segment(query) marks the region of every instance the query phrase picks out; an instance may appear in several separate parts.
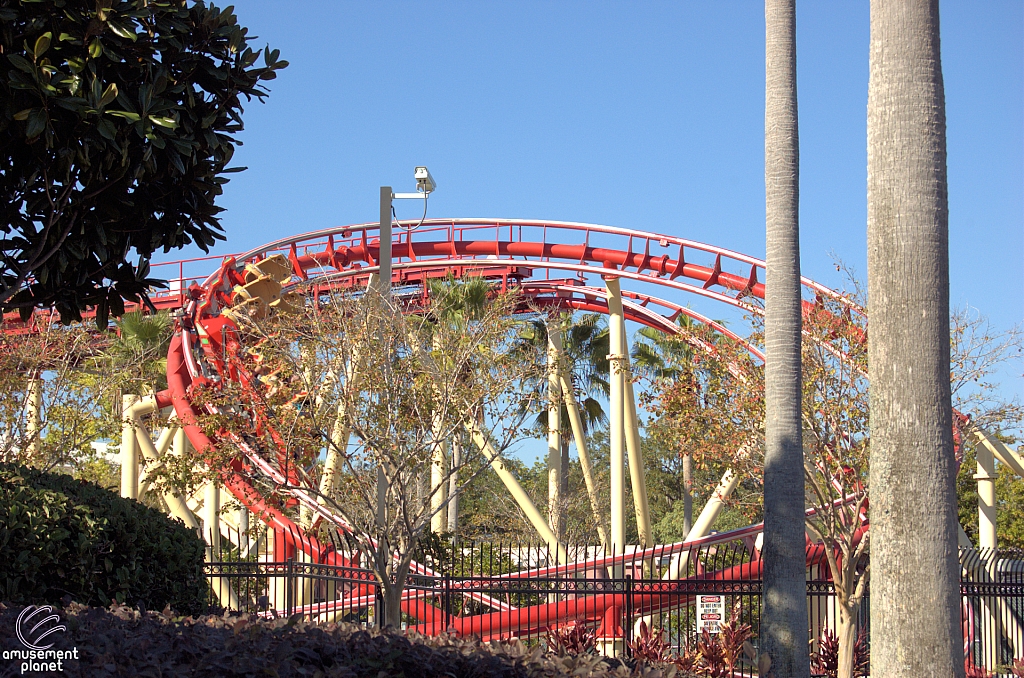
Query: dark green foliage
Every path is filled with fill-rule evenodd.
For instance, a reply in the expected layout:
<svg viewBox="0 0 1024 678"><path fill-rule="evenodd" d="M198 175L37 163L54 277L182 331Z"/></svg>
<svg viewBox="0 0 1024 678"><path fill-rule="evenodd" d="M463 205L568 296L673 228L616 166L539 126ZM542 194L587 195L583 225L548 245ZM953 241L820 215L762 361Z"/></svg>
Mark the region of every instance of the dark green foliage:
<svg viewBox="0 0 1024 678"><path fill-rule="evenodd" d="M150 256L160 247L164 252L193 243L206 250L222 237L215 198L221 194L242 122L242 97L263 99L268 92L260 83L288 64L273 50L263 51L263 66L255 65L262 52L248 47L249 37L230 7L223 11L201 0L0 0L0 232L0 305L27 313L34 307L55 304L65 322L78 318L86 305L96 305L99 325L105 326L108 314L121 315L124 299L137 299L158 282L147 278ZM133 249L139 257L137 266L125 261Z"/></svg>
<svg viewBox="0 0 1024 678"><path fill-rule="evenodd" d="M215 616L185 619L112 605L109 610L73 606L57 611L68 632L55 635L54 650L78 648L79 660L64 661L64 675L73 677L116 676L212 676L231 678L266 676L322 676L326 678L550 678L576 676L598 678L682 678L687 675L671 667L630 666L592 654L559 657L540 648L518 644L482 643L478 640L444 635L434 638L366 630L350 624L311 625L299 620L299 616L268 621L246 616ZM19 607L0 608L0 649L22 648L13 634Z"/></svg>
<svg viewBox="0 0 1024 678"><path fill-rule="evenodd" d="M0 466L0 598L19 603L54 603L66 596L83 603L105 605L113 600L134 604L143 601L147 607L163 608L167 604L190 613L199 613L205 604L206 586L202 571L205 544L194 531L156 510L102 488L67 476L8 465Z"/></svg>

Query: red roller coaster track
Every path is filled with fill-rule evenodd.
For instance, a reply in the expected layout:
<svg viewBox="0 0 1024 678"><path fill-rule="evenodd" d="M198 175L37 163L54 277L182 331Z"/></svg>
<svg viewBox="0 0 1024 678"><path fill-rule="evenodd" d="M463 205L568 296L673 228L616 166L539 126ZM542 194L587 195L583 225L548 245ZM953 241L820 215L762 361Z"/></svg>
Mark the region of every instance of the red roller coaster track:
<svg viewBox="0 0 1024 678"><path fill-rule="evenodd" d="M403 287L422 286L424 280L453 274L482 276L519 287L541 305L608 313L607 294L599 278L617 278L647 289L622 292L625 319L668 333L680 332L676 320L682 313L745 345L760 360L764 355L729 329L680 303L650 294L654 286L664 292L685 293L729 305L751 314L762 314L758 300L764 297L764 261L743 254L673 236L582 223L493 219L431 219L414 230L410 221L394 223L392 285L398 294ZM153 275L171 280L171 288L151 296L157 308L177 311L179 319L168 355L167 371L169 390L158 395L159 404L173 406L195 450L204 451L212 442L194 423L198 413L192 401L192 384L215 372L223 379L238 379L219 361L208 359L198 343L200 334L222 347L227 343L224 333L233 323L220 312L231 304L241 267L280 253L290 262L293 283L313 291L365 286L370 275L378 270L379 245L376 223L333 228L282 239L221 261L214 272L203 276L200 266L215 266L213 257L152 266ZM284 486L282 473L243 443L246 459L237 458L223 476L225 488L276 532L275 547L283 557L301 550L315 563L352 565L335 551L303 533L286 515L272 505L243 477L243 468L254 468ZM456 631L490 637L509 633L526 626L550 626L572 619L601 619L608 607L622 605L622 593L582 597L572 604L544 605L516 612L508 610L452 620ZM864 315L862 310L839 294L808 279L803 279L805 316L820 311L826 297L845 307L843 312ZM420 620L424 632L442 631L440 611L407 595L402 608ZM320 518L346 530L345 520L317 502L313 493L295 488L290 495ZM759 578L759 561L703 576L725 579ZM26 324L5 316L6 333L30 332L53 319L39 313ZM759 525L705 539L718 544L746 537L759 531ZM636 600L636 610L646 613L658 608L658 595ZM657 547L659 556L677 553L693 545L684 543ZM344 604L347 608L367 595L367 587L355 587ZM603 566L645 557L633 554L600 559ZM560 571L597 567L594 560L560 566ZM808 559L820 557L819 547L808 547ZM478 595L477 599L499 607L497 602ZM415 565L416 572L427 573L425 566Z"/></svg>

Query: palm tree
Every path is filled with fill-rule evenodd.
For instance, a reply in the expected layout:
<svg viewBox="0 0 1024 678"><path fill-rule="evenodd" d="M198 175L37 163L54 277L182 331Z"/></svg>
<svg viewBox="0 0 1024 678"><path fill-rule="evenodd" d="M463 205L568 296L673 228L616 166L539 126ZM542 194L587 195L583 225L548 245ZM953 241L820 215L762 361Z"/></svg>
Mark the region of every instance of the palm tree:
<svg viewBox="0 0 1024 678"><path fill-rule="evenodd" d="M548 341L548 322L558 322L568 325L564 331L562 348L569 381L572 385L579 408L585 435L608 421L600 398L607 398L610 389L609 374L609 334L606 322L601 314L589 313L571 318L571 322L566 323L566 318L537 318L527 323L519 334L519 349L527 360L541 360L545 353ZM572 436L570 428L564 425L560 429L560 462L558 487L549 486L549 521L554 529L565 525L565 504L567 493L569 462L569 446ZM535 403L547 403L547 379L538 379L533 386L538 394ZM539 410L533 424L538 431L546 431L548 427L548 412L546 408ZM568 422L569 415L565 401L561 400L559 421ZM601 511L594 505L595 519L600 521Z"/></svg>
<svg viewBox="0 0 1024 678"><path fill-rule="evenodd" d="M765 179L766 192L765 401L764 524L763 541L763 596L760 632L760 651L776 678L806 677L810 676L806 597L804 517L804 475L801 418L802 411L801 354L802 307L799 253L799 156L796 79L796 23L795 0L766 0Z"/></svg>
<svg viewBox="0 0 1024 678"><path fill-rule="evenodd" d="M480 319L486 310L494 286L484 278L470 276L459 281L450 273L445 279L428 281L428 292L432 301L431 312L433 323L444 323L451 326L464 327L469 323ZM430 477L422 479L421 489L432 493L431 509L437 512L431 522L431 529L438 533L446 530L455 534L458 526L458 468L461 462L461 434L447 442L450 451L446 454L443 447L436 451L436 457L431 466Z"/></svg>
<svg viewBox="0 0 1024 678"><path fill-rule="evenodd" d="M116 323L116 335L101 355L104 369L109 369L120 376L125 386L141 394L152 390L159 391L166 388L166 360L168 348L172 337L173 321L166 313L150 315L139 312L130 312L122 316Z"/></svg>
<svg viewBox="0 0 1024 678"><path fill-rule="evenodd" d="M871 618L871 675L898 678L924 676L964 676L958 588L957 528L950 378L948 219L944 92L940 56L938 0L871 0L868 119L868 251L870 419Z"/></svg>

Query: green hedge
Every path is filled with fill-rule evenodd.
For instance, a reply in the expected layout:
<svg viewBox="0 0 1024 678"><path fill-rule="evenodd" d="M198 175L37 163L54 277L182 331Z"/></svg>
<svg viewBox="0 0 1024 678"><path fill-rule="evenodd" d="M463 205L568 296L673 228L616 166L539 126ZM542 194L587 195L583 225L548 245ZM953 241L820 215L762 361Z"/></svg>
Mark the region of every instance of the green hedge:
<svg viewBox="0 0 1024 678"><path fill-rule="evenodd" d="M17 603L55 603L67 596L80 603L107 605L113 600L133 605L142 602L152 609L161 609L167 604L185 613L201 613L206 603L206 586L203 575L204 542L194 531L154 509L133 500L127 500L102 487L61 474L47 473L24 467L0 464L0 599Z"/></svg>

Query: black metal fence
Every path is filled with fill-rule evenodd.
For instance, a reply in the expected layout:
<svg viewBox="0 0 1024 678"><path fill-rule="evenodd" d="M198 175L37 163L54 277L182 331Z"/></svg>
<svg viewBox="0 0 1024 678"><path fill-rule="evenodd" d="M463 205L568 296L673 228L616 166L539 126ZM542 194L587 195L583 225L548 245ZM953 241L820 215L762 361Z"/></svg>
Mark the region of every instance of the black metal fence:
<svg viewBox="0 0 1024 678"><path fill-rule="evenodd" d="M1015 660L1020 660L1020 676L1024 671L1024 550L962 549L960 555L962 570L961 586L962 616L965 654L968 659L968 666L987 671L995 675L1011 675L1009 669ZM979 671L974 675L987 676L985 672Z"/></svg>
<svg viewBox="0 0 1024 678"><path fill-rule="evenodd" d="M534 644L561 642L549 631L568 625L580 626L601 651L630 655L638 645L659 646L667 655L691 656L701 641L722 646L728 639L739 647L746 635L756 655L761 599L760 563L752 540L717 541L712 537L684 547L630 548L628 555L606 556L600 547L574 546L559 554L543 546L509 543L459 543L433 538L416 555L416 562L406 581L401 604L402 628L430 635L446 632ZM305 554L275 546L273 535L257 534L252 541L227 535L219 552L211 552L206 568L214 604L270 617L299 615L321 622L343 621L375 627L385 619L384 596L373 572L359 565L367 557L341 543L332 544L330 562L315 563ZM963 565L962 595L966 662L991 671L1005 670L1015 657L1024 656L1024 552L1004 551L994 553L966 550L961 553ZM807 587L808 629L817 675L828 675L839 621L835 590L822 557L811 557ZM869 651L868 596L858 613L859 653ZM756 676L752 662L741 660L733 676ZM651 641L651 630L660 640Z"/></svg>

